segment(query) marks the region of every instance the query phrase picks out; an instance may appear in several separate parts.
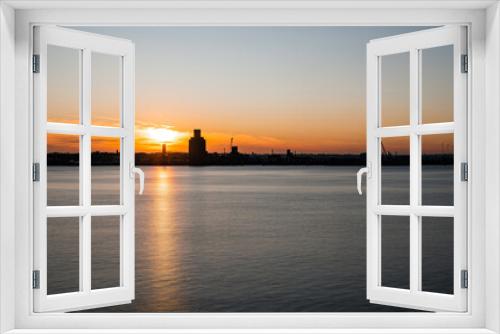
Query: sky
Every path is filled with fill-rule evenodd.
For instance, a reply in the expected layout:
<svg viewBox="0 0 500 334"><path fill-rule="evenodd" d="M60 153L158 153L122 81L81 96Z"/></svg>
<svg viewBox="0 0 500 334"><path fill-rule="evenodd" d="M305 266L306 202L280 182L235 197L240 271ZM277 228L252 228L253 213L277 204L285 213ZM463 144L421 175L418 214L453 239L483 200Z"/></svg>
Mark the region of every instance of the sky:
<svg viewBox="0 0 500 334"><path fill-rule="evenodd" d="M161 143L166 143L168 152L186 152L188 140L194 128L201 129L209 152L228 152L231 138L243 153L263 153L291 151L310 153L360 153L365 151L366 44L372 39L423 29L414 27L85 27L77 29L133 40L136 47L136 152L161 152ZM48 121L78 122L79 96L78 51L50 46L48 65ZM425 50L422 57L422 104L423 122L452 121L451 46L432 50ZM119 123L119 64L116 57L92 54L92 120L95 125L115 125ZM409 79L408 53L382 58L382 126L408 124ZM428 152L438 153L451 147L447 136L436 136L434 140L426 140ZM66 145L67 137L51 135L48 151L69 151L79 145ZM103 139L95 139L95 150L115 151L117 146ZM392 143L391 150L403 153L406 148L404 139Z"/></svg>

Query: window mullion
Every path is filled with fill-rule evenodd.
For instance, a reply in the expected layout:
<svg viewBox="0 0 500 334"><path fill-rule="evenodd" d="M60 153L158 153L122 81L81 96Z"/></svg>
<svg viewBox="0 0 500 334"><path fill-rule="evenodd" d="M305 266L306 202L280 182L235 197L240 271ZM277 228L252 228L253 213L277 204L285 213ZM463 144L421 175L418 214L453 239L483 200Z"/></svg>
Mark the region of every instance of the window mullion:
<svg viewBox="0 0 500 334"><path fill-rule="evenodd" d="M419 57L417 48L410 50L410 126L411 130L410 135L410 205L411 209L410 220L410 290L414 292L420 290L421 284L421 226L420 217L415 214L414 210L420 203L420 145L419 138L417 131L419 120Z"/></svg>
<svg viewBox="0 0 500 334"><path fill-rule="evenodd" d="M82 191L82 204L86 211L81 219L80 236L80 280L82 285L81 289L85 292L90 292L91 288L91 218L90 214L91 198L91 138L90 133L86 132L82 137L80 153L81 161L81 171L80 184ZM91 52L88 48L83 50L82 73L82 99L81 103L82 109L81 115L84 128L88 129L91 123Z"/></svg>

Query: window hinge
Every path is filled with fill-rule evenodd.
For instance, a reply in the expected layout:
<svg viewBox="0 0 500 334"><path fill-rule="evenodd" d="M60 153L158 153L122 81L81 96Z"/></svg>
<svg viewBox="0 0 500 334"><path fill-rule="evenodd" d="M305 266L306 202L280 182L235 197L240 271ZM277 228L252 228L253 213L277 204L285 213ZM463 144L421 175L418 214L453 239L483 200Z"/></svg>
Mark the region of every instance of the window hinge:
<svg viewBox="0 0 500 334"><path fill-rule="evenodd" d="M468 163L464 162L462 163L461 164L461 181L468 181Z"/></svg>
<svg viewBox="0 0 500 334"><path fill-rule="evenodd" d="M466 270L461 270L461 288L466 289L468 288L468 271Z"/></svg>
<svg viewBox="0 0 500 334"><path fill-rule="evenodd" d="M35 73L39 73L40 69L40 56L38 55L33 55L32 60L32 72Z"/></svg>
<svg viewBox="0 0 500 334"><path fill-rule="evenodd" d="M36 182L40 181L40 164L38 163L33 163L32 176L33 181Z"/></svg>
<svg viewBox="0 0 500 334"><path fill-rule="evenodd" d="M462 73L468 73L468 55L462 55L461 60L462 63L461 70Z"/></svg>
<svg viewBox="0 0 500 334"><path fill-rule="evenodd" d="M40 289L40 271L38 270L33 270L32 275L32 288L35 289Z"/></svg>

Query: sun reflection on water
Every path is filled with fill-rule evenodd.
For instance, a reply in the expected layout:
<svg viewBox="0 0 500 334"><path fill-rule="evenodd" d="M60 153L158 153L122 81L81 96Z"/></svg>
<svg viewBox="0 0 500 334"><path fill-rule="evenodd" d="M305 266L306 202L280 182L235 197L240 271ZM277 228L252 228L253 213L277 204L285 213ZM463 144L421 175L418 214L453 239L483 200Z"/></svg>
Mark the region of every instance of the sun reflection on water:
<svg viewBox="0 0 500 334"><path fill-rule="evenodd" d="M167 299L172 310L181 309L185 307L179 287L175 282L182 281L180 257L180 247L177 242L179 238L174 234L177 229L176 209L173 205L171 186L173 169L157 167L153 172L157 177L148 185L152 190L139 200L148 202L150 209L145 212L138 213L137 225L141 225L142 233L138 232L137 243L137 258L150 262L138 265L138 275L144 275L144 279L138 279L138 281L150 282L146 286L140 288L149 290L148 296L140 296L148 299L147 305L151 305L153 312L155 306L164 304ZM143 257L142 254L150 254Z"/></svg>

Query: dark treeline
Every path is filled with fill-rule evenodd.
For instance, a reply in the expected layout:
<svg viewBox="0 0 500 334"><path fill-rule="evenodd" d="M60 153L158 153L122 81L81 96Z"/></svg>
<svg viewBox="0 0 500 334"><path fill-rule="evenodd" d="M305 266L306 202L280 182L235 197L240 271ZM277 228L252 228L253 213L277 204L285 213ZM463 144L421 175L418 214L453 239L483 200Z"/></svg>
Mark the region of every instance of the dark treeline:
<svg viewBox="0 0 500 334"><path fill-rule="evenodd" d="M229 154L209 153L206 156L204 165L220 166L227 165L337 165L341 166L354 165L366 165L366 156L364 153L360 154L235 154L237 155ZM135 158L136 165L189 165L189 155L186 153L171 153L164 155L161 153L136 153ZM79 153L62 153L54 152L47 155L47 165L75 166L79 164ZM120 159L119 153L97 152L93 152L91 160L93 165L119 165ZM453 154L432 154L422 156L422 163L425 165L449 165L453 164ZM409 155L397 155L385 156L382 157L382 165L409 165Z"/></svg>

